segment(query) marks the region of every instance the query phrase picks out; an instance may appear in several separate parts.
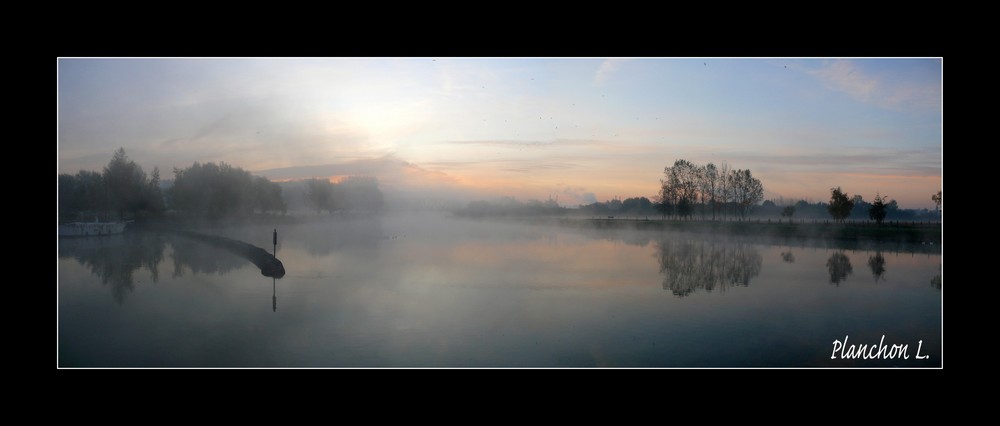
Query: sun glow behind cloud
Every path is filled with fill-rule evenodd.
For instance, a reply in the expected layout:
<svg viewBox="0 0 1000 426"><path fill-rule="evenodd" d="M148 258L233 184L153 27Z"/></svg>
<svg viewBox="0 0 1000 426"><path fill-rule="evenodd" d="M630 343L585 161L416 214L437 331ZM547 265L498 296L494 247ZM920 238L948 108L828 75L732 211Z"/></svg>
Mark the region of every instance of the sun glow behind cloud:
<svg viewBox="0 0 1000 426"><path fill-rule="evenodd" d="M672 59L319 58L315 59L172 59L150 60L64 59L59 61L59 171L73 173L81 169L99 170L119 145L148 170L155 164L164 172L199 161L225 161L275 179L309 178L314 173L375 175L388 186L412 192L432 187L468 197L544 198L558 194L563 205L656 193L663 167L682 157L700 163L728 161L733 167L748 168L761 177L770 197L825 199L832 185L870 198L877 189L898 199L904 206L931 207L929 195L941 188L941 65L939 60Z"/></svg>

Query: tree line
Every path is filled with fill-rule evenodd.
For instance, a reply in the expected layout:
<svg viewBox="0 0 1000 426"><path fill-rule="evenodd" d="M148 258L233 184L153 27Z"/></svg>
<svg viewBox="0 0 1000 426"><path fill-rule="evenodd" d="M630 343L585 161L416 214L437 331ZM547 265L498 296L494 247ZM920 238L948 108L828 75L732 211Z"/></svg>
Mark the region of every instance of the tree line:
<svg viewBox="0 0 1000 426"><path fill-rule="evenodd" d="M306 181L306 195L309 206L316 210L318 214L324 211L332 213L338 210L346 210L367 212L380 211L384 205L384 197L379 189L377 179L369 176L350 176L337 183L333 183L327 179L310 179Z"/></svg>
<svg viewBox="0 0 1000 426"><path fill-rule="evenodd" d="M166 212L212 219L249 216L255 213L286 213L288 207L281 186L264 178L225 163L196 163L185 169L175 168L173 185L165 190L161 189L159 170L155 167L149 175L119 148L102 172L85 171L57 176L59 221L86 220L96 217L106 220L122 220L159 216ZM653 200L641 196L581 205L577 210L581 214L646 216L654 214L689 219L697 212L702 218L734 215L744 220L750 215L816 219L828 215L838 222L848 220L872 220L880 224L885 220L920 220L938 218L942 201L941 190L931 196L936 212L900 209L897 202L880 193L869 203L860 195L850 196L839 187L831 188L831 201L812 204L802 200L788 205L770 200L763 202L763 184L747 169L731 169L725 161L719 168L711 162L703 166L679 158L672 166L665 167L658 194ZM380 211L384 205L384 198L374 177L351 176L336 184L324 179L310 179L293 188L308 207L320 213L342 210L357 211ZM508 198L498 202L474 201L455 213L470 216L501 215L562 215L569 211L553 200L521 202Z"/></svg>
<svg viewBox="0 0 1000 426"><path fill-rule="evenodd" d="M517 200L511 197L504 197L493 202L480 200L471 202L464 207L453 210L453 213L458 216L471 217L520 216L545 216L562 215L568 212L567 208L559 206L555 200L551 199L544 201L533 199L523 202Z"/></svg>
<svg viewBox="0 0 1000 426"><path fill-rule="evenodd" d="M861 195L857 194L852 197L839 187L831 188L831 198L826 210L834 220L842 223L847 219L866 219L874 221L878 224L882 224L884 220L888 218L898 220L913 220L918 218L916 211L900 209L896 200L892 199L878 192L870 203L865 201ZM930 197L936 203L936 211L940 209L942 191L938 192Z"/></svg>
<svg viewBox="0 0 1000 426"><path fill-rule="evenodd" d="M64 174L58 175L58 209L59 219L65 221L97 218L105 220L123 220L161 214L165 208L158 168L154 168L151 174L147 175L139 165L130 160L123 149L119 148L102 172L80 170L76 175Z"/></svg>
<svg viewBox="0 0 1000 426"><path fill-rule="evenodd" d="M680 158L671 166L664 167L664 176L660 181L660 191L653 201L644 196L622 199L618 197L604 202L596 202L579 206L577 213L599 216L608 216L621 215L638 217L661 214L664 219L668 216L690 219L697 210L703 219L710 214L714 221L718 216L737 215L744 220L761 201L763 197L763 186L760 180L753 176L750 170L732 169L725 163L718 167L712 163L701 166ZM484 203L477 206L480 210L488 208Z"/></svg>
<svg viewBox="0 0 1000 426"><path fill-rule="evenodd" d="M838 222L848 220L872 220L879 224L886 220L937 220L941 204L941 190L930 196L936 207L934 212L900 208L897 201L877 192L870 203L860 195L849 196L839 187L831 188L831 198L829 202L810 203L804 200L791 203L781 199L763 201L763 186L760 180L754 177L749 169L731 169L725 162L718 168L712 163L701 166L680 158L672 166L664 167L664 177L660 179L660 191L653 201L643 197L634 197L623 200L617 197L605 202L597 202L579 206L578 213L598 216L609 215L642 216L659 213L665 218L669 216L690 219L696 212L704 219L711 215L713 220L720 216L737 215L742 221L752 215L757 217L808 218L817 219L831 217Z"/></svg>
<svg viewBox="0 0 1000 426"><path fill-rule="evenodd" d="M653 215L658 212L657 207L653 202L646 197L631 197L623 200L617 198L604 202L596 202L589 204L580 206L578 210L581 213L590 214L598 216L610 215L643 216Z"/></svg>
<svg viewBox="0 0 1000 426"><path fill-rule="evenodd" d="M216 164L211 162L203 164L197 162L185 169L174 168L175 181L173 185L167 192L167 198L170 208L181 214L212 219L218 219L230 217L246 217L256 212L267 213L285 213L286 206L282 196L282 188L277 184L259 176L253 176L250 172L223 162Z"/></svg>
<svg viewBox="0 0 1000 426"><path fill-rule="evenodd" d="M697 207L704 220L709 210L714 221L719 213L724 218L732 212L745 220L752 208L763 200L763 186L760 180L754 177L749 169L732 169L724 161L720 168L710 162L702 167L684 159L677 159L673 165L664 167L664 176L660 181L661 186L656 202L663 217L674 216L690 219Z"/></svg>
<svg viewBox="0 0 1000 426"><path fill-rule="evenodd" d="M123 220L159 217L166 213L214 220L226 218L243 218L257 213L270 214L285 214L288 208L282 188L279 184L224 162L195 163L187 168L175 168L172 186L162 190L158 167L148 176L140 166L130 159L123 148L119 148L101 173L82 170L75 175L61 174L57 177L59 221L90 220L96 217L105 220ZM341 209L376 211L383 207L384 201L376 179L369 177L350 177L338 184L314 179L307 182L309 197L315 209L331 211Z"/></svg>

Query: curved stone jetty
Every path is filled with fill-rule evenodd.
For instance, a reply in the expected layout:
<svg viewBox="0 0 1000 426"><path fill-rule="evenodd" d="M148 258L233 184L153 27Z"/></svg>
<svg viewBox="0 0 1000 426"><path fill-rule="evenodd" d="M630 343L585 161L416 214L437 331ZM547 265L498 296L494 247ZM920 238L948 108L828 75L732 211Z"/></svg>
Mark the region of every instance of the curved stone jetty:
<svg viewBox="0 0 1000 426"><path fill-rule="evenodd" d="M196 232L175 230L174 232L178 234L203 241L229 250L249 260L259 268L264 276L276 278L282 278L285 274L285 270L281 261L265 250L245 242L228 238L197 233Z"/></svg>

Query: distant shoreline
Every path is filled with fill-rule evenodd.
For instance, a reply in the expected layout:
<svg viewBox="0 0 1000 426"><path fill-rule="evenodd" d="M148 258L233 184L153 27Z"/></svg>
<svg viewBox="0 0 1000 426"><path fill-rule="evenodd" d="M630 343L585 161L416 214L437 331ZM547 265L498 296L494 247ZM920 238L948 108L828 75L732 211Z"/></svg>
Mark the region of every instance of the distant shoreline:
<svg viewBox="0 0 1000 426"><path fill-rule="evenodd" d="M729 237L750 238L767 238L771 242L784 243L800 242L812 240L825 240L856 245L868 245L872 243L900 244L935 247L939 250L942 240L942 223L885 223L878 225L873 222L837 223L830 221L826 222L796 221L790 223L786 220L779 222L775 220L721 221L702 220L618 219L578 217L563 217L531 218L523 217L519 219L535 223L553 223L559 225L600 230L633 229L639 231L661 232L666 231L695 233Z"/></svg>
<svg viewBox="0 0 1000 426"><path fill-rule="evenodd" d="M942 241L942 224L938 222L886 222L881 225L868 221L837 223L831 220L802 219L793 221L772 219L755 218L744 221L728 220L688 220L651 218L600 218L581 216L490 216L472 217L438 212L458 219L490 221L504 221L543 225L553 225L582 230L602 231L629 230L646 233L652 238L661 233L684 233L728 240L732 239L782 245L812 245L818 241L824 246L864 249L896 249L921 252L940 252ZM376 216L352 215L331 215L301 216L293 215L246 218L239 220L223 220L215 223L203 220L177 220L153 221L129 227L135 229L160 230L169 226L192 230L223 227L291 225L338 220L369 220ZM390 215L407 213L390 211L382 213Z"/></svg>

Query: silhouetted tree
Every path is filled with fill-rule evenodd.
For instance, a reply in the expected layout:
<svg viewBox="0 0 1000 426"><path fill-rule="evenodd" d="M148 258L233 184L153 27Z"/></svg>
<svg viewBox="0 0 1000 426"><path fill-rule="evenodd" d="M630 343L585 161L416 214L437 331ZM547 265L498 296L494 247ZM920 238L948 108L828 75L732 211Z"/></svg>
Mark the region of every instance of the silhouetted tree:
<svg viewBox="0 0 1000 426"><path fill-rule="evenodd" d="M669 180L670 168L669 166L664 169L665 178L660 179L661 187L659 195L660 203L660 207L665 219L667 215L673 216L675 212L677 197L677 192Z"/></svg>
<svg viewBox="0 0 1000 426"><path fill-rule="evenodd" d="M327 179L312 179L307 182L307 192L310 203L320 214L324 209L331 213L334 209L333 200L333 184Z"/></svg>
<svg viewBox="0 0 1000 426"><path fill-rule="evenodd" d="M742 219L745 219L751 208L763 199L763 187L760 181L752 176L751 172L748 170L736 170L732 175L733 200L736 204Z"/></svg>
<svg viewBox="0 0 1000 426"><path fill-rule="evenodd" d="M645 197L633 197L625 199L621 203L621 210L624 214L639 215L647 215L653 212L652 204L650 200Z"/></svg>
<svg viewBox="0 0 1000 426"><path fill-rule="evenodd" d="M872 204L864 200L862 195L858 194L851 197L851 200L853 204L853 208L851 213L848 217L848 219L852 219L864 221L869 219L869 210Z"/></svg>
<svg viewBox="0 0 1000 426"><path fill-rule="evenodd" d="M153 215L160 215L165 209L164 198L163 193L160 187L160 173L158 167L154 167L142 195L141 194L138 210Z"/></svg>
<svg viewBox="0 0 1000 426"><path fill-rule="evenodd" d="M719 170L718 184L719 188L718 197L722 205L722 215L724 220L728 211L728 204L732 197L732 188L731 184L732 180L732 171L727 162L723 162Z"/></svg>
<svg viewBox="0 0 1000 426"><path fill-rule="evenodd" d="M243 169L221 162L217 165L211 162L203 164L196 162L187 169L174 169L175 179L173 187L168 191L171 207L180 212L198 216L204 216L213 220L230 217L241 217L251 215L259 205L260 200L257 196L252 175Z"/></svg>
<svg viewBox="0 0 1000 426"><path fill-rule="evenodd" d="M717 202L719 190L719 182L720 180L719 171L713 163L709 163L704 167L703 178L703 186L702 191L707 195L712 211L712 220L716 219Z"/></svg>
<svg viewBox="0 0 1000 426"><path fill-rule="evenodd" d="M656 196L655 195L654 208L656 212L660 213L662 218L666 219L667 215L672 212L672 206L669 199L665 198L663 194L661 188L661 193ZM663 181L661 178L661 184Z"/></svg>
<svg viewBox="0 0 1000 426"><path fill-rule="evenodd" d="M887 214L886 207L883 197L877 192L876 196L873 202L868 210L869 214L869 217L877 223L881 225Z"/></svg>
<svg viewBox="0 0 1000 426"><path fill-rule="evenodd" d="M104 168L103 176L111 209L117 211L120 218L124 218L126 211L131 212L133 218L140 209L147 208L157 210L162 209L162 197L157 204L155 194L151 194L152 189L145 173L140 166L128 158L123 148L119 148L114 154L108 165Z"/></svg>
<svg viewBox="0 0 1000 426"><path fill-rule="evenodd" d="M766 200L758 206L755 206L754 209L758 215L769 216L773 216L777 214L779 209L776 203L772 200Z"/></svg>
<svg viewBox="0 0 1000 426"><path fill-rule="evenodd" d="M108 196L108 192L104 177L99 173L92 171L81 171L76 175L77 187L80 196L79 209L85 212L106 212L110 207Z"/></svg>
<svg viewBox="0 0 1000 426"><path fill-rule="evenodd" d="M373 177L363 176L350 176L334 186L334 191L333 198L340 198L333 200L337 205L348 210L365 211L371 212L381 210L384 203L383 195L379 189L377 179ZM553 205L554 201L549 200Z"/></svg>
<svg viewBox="0 0 1000 426"><path fill-rule="evenodd" d="M759 179L754 178L749 170L731 170L725 161L720 169L711 163L705 166L698 166L684 159L677 159L673 165L664 168L664 177L660 179L660 189L658 200L663 206L671 208L664 215L674 213L683 217L690 217L696 206L700 205L702 218L706 216L706 205L711 205L713 221L718 209L721 203L724 218L728 210L730 202L735 206L741 218L745 219L752 209L763 200L763 186Z"/></svg>
<svg viewBox="0 0 1000 426"><path fill-rule="evenodd" d="M842 191L840 187L831 188L831 199L828 208L829 213L836 221L841 222L849 216L854 206L853 201Z"/></svg>
<svg viewBox="0 0 1000 426"><path fill-rule="evenodd" d="M899 212L900 210L897 201L893 199L886 203L886 207L887 217L895 214Z"/></svg>
<svg viewBox="0 0 1000 426"><path fill-rule="evenodd" d="M661 194L670 200L676 214L686 217L690 216L693 210L694 205L697 201L698 190L699 186L698 181L698 167L689 161L682 159L677 159L673 166L665 167L664 171L665 179L661 180Z"/></svg>
<svg viewBox="0 0 1000 426"><path fill-rule="evenodd" d="M787 206L785 206L782 211L781 216L786 217L788 218L790 223L792 222L792 218L795 212L796 208L795 206L791 205Z"/></svg>
<svg viewBox="0 0 1000 426"><path fill-rule="evenodd" d="M253 178L253 191L255 207L259 209L263 212L281 212L283 215L286 211L286 205L282 197L282 188L276 183L272 182L266 178L258 176Z"/></svg>
<svg viewBox="0 0 1000 426"><path fill-rule="evenodd" d="M675 207L676 212L679 217L687 218L689 219L694 209L693 206L694 203L689 199L685 198L680 198L677 203Z"/></svg>
<svg viewBox="0 0 1000 426"><path fill-rule="evenodd" d="M932 200L935 204L935 212L939 212L941 207L942 201L942 191L940 190L935 194L933 194L931 198Z"/></svg>
<svg viewBox="0 0 1000 426"><path fill-rule="evenodd" d="M67 220L84 216L87 221L94 218L90 215L108 217L110 212L114 212L118 218L125 218L128 211L134 219L140 213L161 213L164 209L163 198L160 190L158 169L154 168L152 179L147 178L141 167L128 158L123 148L119 148L114 154L111 160L101 173L90 171L81 171L75 175L61 174L58 180L58 199L60 220Z"/></svg>

